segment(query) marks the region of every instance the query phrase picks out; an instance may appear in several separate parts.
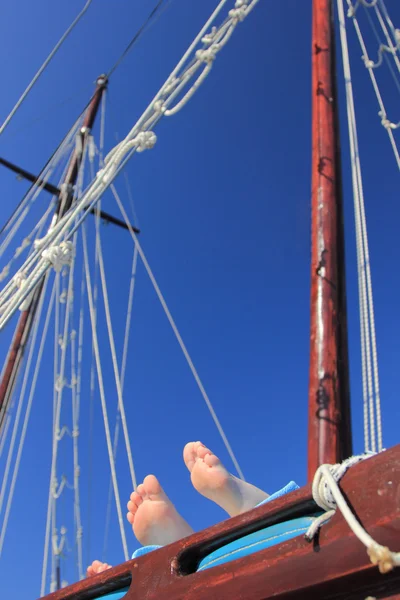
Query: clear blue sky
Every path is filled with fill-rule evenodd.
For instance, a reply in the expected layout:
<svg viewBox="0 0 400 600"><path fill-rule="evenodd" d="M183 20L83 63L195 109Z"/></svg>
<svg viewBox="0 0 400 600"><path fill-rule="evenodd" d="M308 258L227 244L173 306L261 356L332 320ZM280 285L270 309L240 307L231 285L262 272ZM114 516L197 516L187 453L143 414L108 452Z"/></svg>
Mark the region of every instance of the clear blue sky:
<svg viewBox="0 0 400 600"><path fill-rule="evenodd" d="M142 245L247 479L271 493L292 479L303 485L306 479L307 396L309 336L311 61L311 0L262 0L218 57L210 77L183 111L159 124L157 144L153 151L135 156L127 169L141 228ZM158 475L168 494L196 530L226 518L222 511L194 493L180 455L185 442L199 438L212 447L231 468L231 464L141 265L138 272L125 400L134 459L139 479L152 472ZM0 140L0 154L34 172L39 170L88 100L96 77L109 69L153 4L140 0L96 0ZM381 381L384 443L387 448L398 442L399 407L397 374L400 357L399 284L398 202L399 174L377 114L377 106L352 28L350 40L369 231ZM52 351L50 342L37 391L0 567L2 595L10 600L29 600L39 595L50 462L52 407ZM175 0L112 77L109 85L106 148L131 127L217 3L213 0L191 3ZM16 1L1 7L2 93L0 99L0 117L2 121L41 62L84 2ZM355 453L363 450L362 404L354 231L346 121L342 120L342 135L346 228L352 406ZM102 557L109 474L99 400L96 392L90 547L85 547L84 560ZM103 240L119 353L124 323L121 296L125 306L132 251L129 235L111 227L103 227ZM81 437L81 488L84 537L89 527L88 494L88 385L82 400ZM0 171L1 219L5 220L28 186L4 170ZM103 353L110 411L114 423L116 401L104 324L101 312ZM114 513L106 559L114 565L124 559ZM117 471L124 505L132 489L121 444ZM72 492L67 489L59 506L60 524L67 524L72 548ZM71 440L63 439L59 471L72 479ZM76 579L72 550L63 564L63 577L71 583ZM396 0L386 0L396 26L400 25L400 7ZM396 107L396 89L384 78L388 104ZM119 217L113 198L106 196L103 207ZM5 352L11 329L2 336L1 355ZM128 205L123 178L117 187ZM131 552L138 546L127 528ZM340 61L340 107L344 107ZM62 423L70 423L67 408ZM90 346L85 373L90 369Z"/></svg>

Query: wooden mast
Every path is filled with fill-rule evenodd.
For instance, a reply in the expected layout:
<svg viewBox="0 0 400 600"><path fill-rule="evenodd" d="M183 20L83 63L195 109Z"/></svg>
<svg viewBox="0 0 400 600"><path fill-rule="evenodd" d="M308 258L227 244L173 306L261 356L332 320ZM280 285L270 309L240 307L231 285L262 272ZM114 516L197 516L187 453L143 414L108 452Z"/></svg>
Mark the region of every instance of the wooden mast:
<svg viewBox="0 0 400 600"><path fill-rule="evenodd" d="M42 281L35 292L31 303L28 309L22 313L17 324L15 332L5 364L2 372L0 384L0 431L2 426L7 407L14 387L27 343L30 335L42 289L43 283ZM63 186L64 193L60 194L53 222L57 221L69 208L73 198L73 187L76 182L82 155L74 150ZM95 92L87 109L80 134L82 139L82 149L87 139L87 134L93 125L103 93L107 85L107 76L101 76L97 79Z"/></svg>
<svg viewBox="0 0 400 600"><path fill-rule="evenodd" d="M313 0L312 81L312 212L311 311L308 440L308 479L312 479L319 465L325 463L337 463L352 454L349 389L346 303L343 218L339 144L335 66L335 54L332 0Z"/></svg>

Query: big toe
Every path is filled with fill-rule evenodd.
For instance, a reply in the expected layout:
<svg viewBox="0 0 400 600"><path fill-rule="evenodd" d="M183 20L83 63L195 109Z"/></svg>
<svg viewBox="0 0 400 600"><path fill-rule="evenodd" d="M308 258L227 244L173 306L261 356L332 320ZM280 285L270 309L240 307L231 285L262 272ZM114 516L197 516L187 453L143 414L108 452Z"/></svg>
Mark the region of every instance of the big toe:
<svg viewBox="0 0 400 600"><path fill-rule="evenodd" d="M186 444L184 448L183 455L184 461L190 473L193 469L195 464L201 450L201 449L205 448L203 444L199 441L195 442L190 442Z"/></svg>
<svg viewBox="0 0 400 600"><path fill-rule="evenodd" d="M153 475L147 475L143 482L143 490L145 494L145 498L155 501L161 501L168 502L168 498L165 493L162 487L157 478Z"/></svg>

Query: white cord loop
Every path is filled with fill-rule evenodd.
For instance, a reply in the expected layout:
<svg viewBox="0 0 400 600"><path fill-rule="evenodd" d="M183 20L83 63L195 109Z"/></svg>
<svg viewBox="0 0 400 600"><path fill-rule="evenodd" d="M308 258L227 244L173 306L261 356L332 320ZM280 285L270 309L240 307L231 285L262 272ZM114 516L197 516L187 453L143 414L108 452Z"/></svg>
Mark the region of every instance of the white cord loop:
<svg viewBox="0 0 400 600"><path fill-rule="evenodd" d="M56 272L60 272L64 266L70 266L74 257L74 247L72 241L62 242L56 246L52 246L46 249L42 253L42 257L50 262Z"/></svg>
<svg viewBox="0 0 400 600"><path fill-rule="evenodd" d="M350 509L345 499L340 490L338 483L348 469L355 464L371 457L374 453L369 453L358 456L351 457L340 464L334 465L323 465L319 467L315 475L312 488L313 497L315 502L322 508L328 512L316 519L305 535L306 539L312 540L321 525L332 517L335 513L337 509L339 509L350 528L359 540L365 545L372 564L377 565L382 574L387 573L397 566L400 566L400 552L392 552L390 549L379 544L365 531Z"/></svg>
<svg viewBox="0 0 400 600"><path fill-rule="evenodd" d="M371 456L371 454L363 454L361 455L351 457L339 464L331 465L323 465L318 468L315 474L313 481L312 490L313 498L317 505L326 511L338 509L335 497L329 484L324 475L324 467L328 468L335 482L339 482L347 470L352 466Z"/></svg>
<svg viewBox="0 0 400 600"><path fill-rule="evenodd" d="M27 278L26 273L22 271L17 273L13 279L14 284L18 289L22 290L26 286ZM19 306L19 310L22 312L28 310L32 300L35 290L34 288Z"/></svg>

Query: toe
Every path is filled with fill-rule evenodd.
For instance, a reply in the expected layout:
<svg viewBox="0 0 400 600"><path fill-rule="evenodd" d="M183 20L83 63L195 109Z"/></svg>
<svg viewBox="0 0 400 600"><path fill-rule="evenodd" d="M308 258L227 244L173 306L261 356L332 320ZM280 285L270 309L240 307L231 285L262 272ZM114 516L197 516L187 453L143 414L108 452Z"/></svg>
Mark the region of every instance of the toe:
<svg viewBox="0 0 400 600"><path fill-rule="evenodd" d="M150 496L157 496L163 494L163 491L161 486L158 480L155 476L151 474L145 477L143 484L146 494Z"/></svg>
<svg viewBox="0 0 400 600"><path fill-rule="evenodd" d="M190 442L186 444L184 448L183 455L184 461L189 471L193 471L192 470L196 461L197 456L199 448L203 446L202 442L196 441L198 442Z"/></svg>
<svg viewBox="0 0 400 600"><path fill-rule="evenodd" d="M211 450L201 444L197 449L197 457L203 460L208 455L212 454Z"/></svg>
<svg viewBox="0 0 400 600"><path fill-rule="evenodd" d="M220 462L217 456L213 454L209 453L205 455L203 460L206 465L210 467L214 467L218 465Z"/></svg>
<svg viewBox="0 0 400 600"><path fill-rule="evenodd" d="M146 491L143 483L137 487L137 494L143 497L144 496L146 495Z"/></svg>

